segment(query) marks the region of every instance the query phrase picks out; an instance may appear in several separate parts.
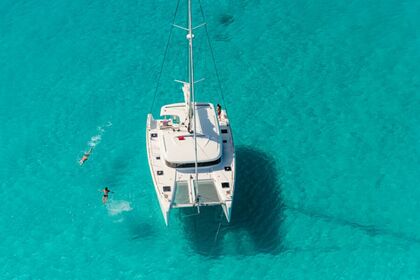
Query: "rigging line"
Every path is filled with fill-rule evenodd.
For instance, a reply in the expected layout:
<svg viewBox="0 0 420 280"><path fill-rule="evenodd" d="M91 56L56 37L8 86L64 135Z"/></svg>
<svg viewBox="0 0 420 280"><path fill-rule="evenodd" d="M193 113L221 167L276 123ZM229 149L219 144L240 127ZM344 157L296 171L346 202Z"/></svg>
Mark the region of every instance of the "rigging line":
<svg viewBox="0 0 420 280"><path fill-rule="evenodd" d="M205 155L208 157L208 155L203 148L199 145L197 145L203 153ZM229 179L224 173L223 171L222 175L226 180L230 180Z"/></svg>
<svg viewBox="0 0 420 280"><path fill-rule="evenodd" d="M166 58L168 52L169 46L173 31L177 13L179 6L180 0L178 0L174 15L173 20L168 38L165 49L164 55L161 66L158 76L158 78L156 86L152 103L149 111L152 112L156 98L160 83L160 81L162 74Z"/></svg>
<svg viewBox="0 0 420 280"><path fill-rule="evenodd" d="M224 96L219 74L215 59L213 48L211 43L209 34L207 26L205 23L204 28L206 32L207 41L210 49L212 59L218 83L220 93L222 100L223 107L225 108L227 114L228 111ZM204 22L207 22L205 17L202 5L201 0L199 0L201 14Z"/></svg>
<svg viewBox="0 0 420 280"><path fill-rule="evenodd" d="M223 211L222 209L219 219L219 223L218 227L213 243L213 249L216 244L218 237L222 224Z"/></svg>

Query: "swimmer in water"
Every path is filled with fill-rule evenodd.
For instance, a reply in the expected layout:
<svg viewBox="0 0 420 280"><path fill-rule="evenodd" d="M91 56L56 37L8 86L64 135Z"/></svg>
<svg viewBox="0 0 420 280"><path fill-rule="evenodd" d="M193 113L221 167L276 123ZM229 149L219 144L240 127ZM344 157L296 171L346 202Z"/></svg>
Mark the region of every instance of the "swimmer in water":
<svg viewBox="0 0 420 280"><path fill-rule="evenodd" d="M107 188L109 187L105 187L105 189L103 189L103 195L102 200L103 204L107 204L106 203L108 199L109 193L114 193Z"/></svg>
<svg viewBox="0 0 420 280"><path fill-rule="evenodd" d="M93 150L93 148L90 148L88 152L86 152L80 160L79 163L81 165L83 165L85 161L87 161L89 157Z"/></svg>

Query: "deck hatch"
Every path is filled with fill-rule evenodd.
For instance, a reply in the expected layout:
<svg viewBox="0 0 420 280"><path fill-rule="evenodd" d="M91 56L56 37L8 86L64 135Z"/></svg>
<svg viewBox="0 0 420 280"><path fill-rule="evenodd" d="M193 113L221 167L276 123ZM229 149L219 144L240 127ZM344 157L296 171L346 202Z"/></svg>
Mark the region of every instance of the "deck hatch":
<svg viewBox="0 0 420 280"><path fill-rule="evenodd" d="M156 133L151 133L151 138L157 138L158 136L158 134Z"/></svg>
<svg viewBox="0 0 420 280"><path fill-rule="evenodd" d="M230 187L228 182L222 182L222 188L229 188Z"/></svg>
<svg viewBox="0 0 420 280"><path fill-rule="evenodd" d="M166 192L170 192L171 191L171 187L169 186L163 186L163 191Z"/></svg>
<svg viewBox="0 0 420 280"><path fill-rule="evenodd" d="M229 166L225 166L224 169L226 171L231 171L231 167Z"/></svg>
<svg viewBox="0 0 420 280"><path fill-rule="evenodd" d="M157 175L162 175L165 173L161 170L158 170L157 173Z"/></svg>
<svg viewBox="0 0 420 280"><path fill-rule="evenodd" d="M226 129L221 129L221 133L223 134L227 134L228 132L228 130Z"/></svg>

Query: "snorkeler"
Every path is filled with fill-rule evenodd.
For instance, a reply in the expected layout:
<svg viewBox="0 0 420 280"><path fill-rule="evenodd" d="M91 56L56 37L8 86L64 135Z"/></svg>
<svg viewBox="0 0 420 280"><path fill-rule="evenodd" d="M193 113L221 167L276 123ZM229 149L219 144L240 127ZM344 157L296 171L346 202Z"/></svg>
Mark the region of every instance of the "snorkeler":
<svg viewBox="0 0 420 280"><path fill-rule="evenodd" d="M107 188L109 187L105 187L105 189L103 189L103 194L104 192L102 199L103 204L107 204L106 203L108 199L109 193L115 193L111 191Z"/></svg>
<svg viewBox="0 0 420 280"><path fill-rule="evenodd" d="M93 147L91 147L88 152L84 153L83 157L80 159L79 164L82 165L83 165L85 161L87 161L89 157L93 150Z"/></svg>

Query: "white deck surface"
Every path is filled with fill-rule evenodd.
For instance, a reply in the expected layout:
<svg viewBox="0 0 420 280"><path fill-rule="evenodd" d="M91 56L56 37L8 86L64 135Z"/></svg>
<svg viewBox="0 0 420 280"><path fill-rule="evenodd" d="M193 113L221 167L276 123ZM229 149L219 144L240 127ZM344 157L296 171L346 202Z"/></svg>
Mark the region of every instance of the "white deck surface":
<svg viewBox="0 0 420 280"><path fill-rule="evenodd" d="M213 105L206 103L198 103L196 113L197 118L196 122L197 162L210 162L219 159L221 155L221 140L217 119ZM162 122L159 126L165 128L161 130L160 142L162 155L167 162L174 163L190 163L195 162L195 146L193 134L188 132L187 127L181 124L177 125L171 124L164 126ZM174 115L179 117L181 123L186 120L185 109L184 103L178 103L169 105L162 107L161 114L163 116Z"/></svg>

